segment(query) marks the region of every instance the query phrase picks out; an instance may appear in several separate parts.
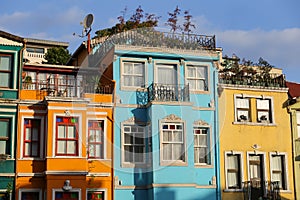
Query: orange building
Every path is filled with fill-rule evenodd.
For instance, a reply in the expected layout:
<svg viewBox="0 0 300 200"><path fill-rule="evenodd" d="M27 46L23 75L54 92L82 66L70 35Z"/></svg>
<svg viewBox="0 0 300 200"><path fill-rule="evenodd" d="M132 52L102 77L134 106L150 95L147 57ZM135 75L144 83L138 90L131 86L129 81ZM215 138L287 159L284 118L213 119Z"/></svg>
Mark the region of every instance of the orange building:
<svg viewBox="0 0 300 200"><path fill-rule="evenodd" d="M99 85L96 78L98 71L82 70L78 67L26 63L23 68L23 88L20 93L20 101L19 106L16 166L16 199L44 199L51 200L72 199L76 200L95 199L108 200L112 199L113 188L112 151L113 113L113 94L114 84Z"/></svg>

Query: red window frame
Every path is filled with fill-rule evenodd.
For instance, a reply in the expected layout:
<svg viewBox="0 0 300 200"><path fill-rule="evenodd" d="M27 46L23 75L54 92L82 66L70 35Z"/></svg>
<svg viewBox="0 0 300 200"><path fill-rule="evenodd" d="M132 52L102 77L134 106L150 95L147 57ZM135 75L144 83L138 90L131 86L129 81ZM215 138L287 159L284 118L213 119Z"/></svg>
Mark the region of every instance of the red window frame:
<svg viewBox="0 0 300 200"><path fill-rule="evenodd" d="M33 119L25 118L24 121L24 134L23 153L23 157L39 157L40 155L40 133L41 135L40 126L40 119ZM33 138L33 129L34 129L37 128L38 132L37 138L35 141ZM37 146L37 155L33 155L33 153L32 148L35 143ZM25 152L26 144L29 144L30 146L30 151L29 155L26 155L26 150ZM26 129L29 128L30 130L30 138L28 139L26 139Z"/></svg>
<svg viewBox="0 0 300 200"><path fill-rule="evenodd" d="M89 120L88 123L88 158L103 159L104 159L104 121L102 120ZM93 141L90 141L90 138L93 137L91 134L92 129L94 131L100 131L100 141L96 141L96 138L93 139ZM100 155L96 157L96 148L94 148L98 146L99 146L100 150ZM91 156L90 153L90 147L91 145L94 146L93 151L94 151L93 155L95 155L95 156Z"/></svg>
<svg viewBox="0 0 300 200"><path fill-rule="evenodd" d="M55 149L55 155L58 156L78 156L78 144L79 146L78 137L78 117L74 117L70 116L70 117L61 116L57 116L56 119L56 139L55 144L56 142ZM58 128L59 126L63 126L68 127L72 126L75 127L75 137L73 138L68 138L68 130L67 128L65 129L66 133L65 132L65 137L61 138L59 138ZM65 141L65 153L58 153L58 142L61 141ZM75 153L67 153L68 151L68 142L74 142L75 140Z"/></svg>

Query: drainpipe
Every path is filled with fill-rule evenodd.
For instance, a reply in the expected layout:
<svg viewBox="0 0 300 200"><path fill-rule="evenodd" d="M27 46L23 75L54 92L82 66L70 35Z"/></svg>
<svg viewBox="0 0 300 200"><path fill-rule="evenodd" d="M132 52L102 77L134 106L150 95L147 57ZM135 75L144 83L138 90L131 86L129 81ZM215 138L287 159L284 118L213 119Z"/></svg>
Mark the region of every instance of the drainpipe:
<svg viewBox="0 0 300 200"><path fill-rule="evenodd" d="M220 153L220 149L219 144L220 146L219 140L220 136L219 131L219 122L218 117L219 119L218 110L218 106L219 108L218 101L218 97L216 88L218 84L218 72L219 71L215 70L213 76L214 74L213 80L215 84L216 82L214 89L213 88L215 104L214 126L215 131L215 159L216 165L215 163L216 175L216 184L217 188L216 199L221 199L220 176Z"/></svg>

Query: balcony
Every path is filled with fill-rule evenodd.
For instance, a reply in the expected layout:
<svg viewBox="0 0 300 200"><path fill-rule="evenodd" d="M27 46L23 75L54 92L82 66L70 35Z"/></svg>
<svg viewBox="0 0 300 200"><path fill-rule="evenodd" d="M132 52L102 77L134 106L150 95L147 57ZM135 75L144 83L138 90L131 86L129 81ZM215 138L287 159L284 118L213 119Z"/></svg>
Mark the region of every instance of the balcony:
<svg viewBox="0 0 300 200"><path fill-rule="evenodd" d="M190 100L189 85L168 85L162 84L152 83L148 88L143 91L138 91L138 92L140 99L139 103L140 102L145 105L149 102L157 101L158 102L189 102Z"/></svg>
<svg viewBox="0 0 300 200"><path fill-rule="evenodd" d="M190 34L180 34L169 32L163 32L157 31L152 28L144 28L142 29L136 29L118 33L108 38L102 43L100 48L91 56L91 62L90 60L92 66L96 64L116 45L136 46L141 47L156 47L168 49L193 50L215 50L216 46L215 36L211 36Z"/></svg>
<svg viewBox="0 0 300 200"><path fill-rule="evenodd" d="M46 96L54 97L69 98L78 98L91 97L91 95L99 94L104 95L108 95L112 96L114 88L114 83L108 84L95 84L87 83L81 78L61 78L55 77L57 78L49 78L45 80L37 80L23 81L22 86L22 93L28 93L23 95L23 98L36 99L42 99Z"/></svg>
<svg viewBox="0 0 300 200"><path fill-rule="evenodd" d="M256 200L260 199L265 200L279 200L281 199L280 194L280 188L279 181L269 182L271 181L265 181L261 183L260 181L256 180L254 181L249 181L243 182L243 186L244 200Z"/></svg>
<svg viewBox="0 0 300 200"><path fill-rule="evenodd" d="M282 88L286 88L285 83L285 78L283 74L269 74L266 76L260 75L262 74L248 75L237 75L228 73L224 73L222 72L220 73L219 74L219 83L222 84L227 84L243 86L248 87L254 86L261 87L265 87Z"/></svg>

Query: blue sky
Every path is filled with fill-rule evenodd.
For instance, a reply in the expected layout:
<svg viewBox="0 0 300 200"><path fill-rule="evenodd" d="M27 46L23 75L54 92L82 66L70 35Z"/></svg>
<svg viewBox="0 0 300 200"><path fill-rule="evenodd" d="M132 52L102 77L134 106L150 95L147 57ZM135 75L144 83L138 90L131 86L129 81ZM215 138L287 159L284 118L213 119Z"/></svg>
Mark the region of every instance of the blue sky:
<svg viewBox="0 0 300 200"><path fill-rule="evenodd" d="M230 56L234 53L241 58L245 58L256 62L260 56L276 67L282 68L287 77L287 80L300 83L300 70L298 58L300 57L300 0L211 0L207 1L195 0L142 0L138 1L112 0L108 1L90 0L2 0L0 10L0 29L19 36L68 42L70 43L69 51L73 52L85 38L75 37L72 33L81 34L82 30L80 23L87 14L92 13L94 16L94 22L92 26L92 37L96 30L113 26L117 21L117 17L121 15L121 11L127 6L127 13L125 17L130 17L138 6L141 5L145 13L153 13L160 17L160 26L169 30L165 25L168 17L167 13L173 11L178 4L182 11L188 10L193 17L192 20L196 27L193 32L198 34L215 35L217 42L217 46L223 48L223 54Z"/></svg>

